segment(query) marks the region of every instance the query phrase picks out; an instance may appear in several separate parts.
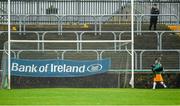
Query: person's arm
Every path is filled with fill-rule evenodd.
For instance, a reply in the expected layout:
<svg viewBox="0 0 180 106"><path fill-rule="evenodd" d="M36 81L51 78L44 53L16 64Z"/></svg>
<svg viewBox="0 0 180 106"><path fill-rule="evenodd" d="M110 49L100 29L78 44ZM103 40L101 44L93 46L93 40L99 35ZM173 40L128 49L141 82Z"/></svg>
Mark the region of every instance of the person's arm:
<svg viewBox="0 0 180 106"><path fill-rule="evenodd" d="M156 61L158 61L154 63L161 63L161 62L163 55L162 53L159 57L158 56Z"/></svg>
<svg viewBox="0 0 180 106"><path fill-rule="evenodd" d="M151 9L151 14L155 13L154 12L154 9L152 7Z"/></svg>
<svg viewBox="0 0 180 106"><path fill-rule="evenodd" d="M157 14L160 14L160 12L158 8L157 9Z"/></svg>

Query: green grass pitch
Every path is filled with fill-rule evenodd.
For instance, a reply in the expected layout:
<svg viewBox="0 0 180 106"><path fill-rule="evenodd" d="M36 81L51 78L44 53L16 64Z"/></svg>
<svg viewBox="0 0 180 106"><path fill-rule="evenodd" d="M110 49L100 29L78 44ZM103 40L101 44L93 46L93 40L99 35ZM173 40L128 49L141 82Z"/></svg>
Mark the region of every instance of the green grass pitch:
<svg viewBox="0 0 180 106"><path fill-rule="evenodd" d="M39 89L20 89L4 90L0 90L0 105L47 105L77 105L90 105L88 106L97 105L180 105L180 89L158 89L154 90L150 89L136 89L106 88L41 88Z"/></svg>

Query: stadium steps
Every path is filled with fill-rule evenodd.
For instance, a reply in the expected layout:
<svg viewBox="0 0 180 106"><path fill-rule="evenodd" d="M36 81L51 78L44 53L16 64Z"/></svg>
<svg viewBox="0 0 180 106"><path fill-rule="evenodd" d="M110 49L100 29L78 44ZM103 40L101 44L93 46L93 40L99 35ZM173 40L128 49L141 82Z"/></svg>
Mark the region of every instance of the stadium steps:
<svg viewBox="0 0 180 106"><path fill-rule="evenodd" d="M156 36L152 33L144 33L141 35L135 35L135 49L157 49L157 40ZM180 44L179 43L180 39L178 35L170 33L167 33L163 38L163 49L178 49L180 48ZM54 58L52 59L59 57L61 59L60 52L57 57L57 52L51 51L53 52L28 53L22 53L22 57L19 58L26 58L24 57L31 58L43 58L47 59ZM58 35L58 33L48 33L45 37L44 39L47 40L75 40L76 36L72 33L67 33L62 35ZM88 43L83 43L82 45L82 49L97 49L95 50L104 49L114 49L113 43L104 43L100 44L96 43L86 44ZM83 37L84 40L97 40L95 39L101 40L114 39L112 34L106 33L102 33L102 35L91 33L86 33ZM76 45L72 43L71 44L63 43L45 43L45 49L61 49L59 50L66 49L76 49ZM70 59L96 59L96 55L93 51L93 53L86 54L85 52L83 57L83 53L78 54L78 53L73 54L69 53L66 54L65 53L65 58ZM176 54L174 58L170 53L166 55L167 59L163 60L165 65L168 69L169 68L177 67L177 58ZM17 33L12 33L11 37L13 38L11 39L16 39L33 40L33 39L37 40L37 36L35 34L31 33L24 35L20 35ZM128 25L117 25L103 24L102 29L105 30L128 30ZM17 49L37 49L37 43L32 44L28 43L27 44L17 43L19 44L15 43L12 46L12 48ZM148 62L143 64L143 68L149 68L149 64L151 64L154 62L154 58L159 54L153 53L152 52L149 54L145 54L145 58L144 62ZM122 64L118 59L114 61L115 58L121 57L114 54L113 61L113 67L119 67L119 63L121 63L124 68L126 66ZM1 46L0 46L3 50L3 45L6 40L7 42L7 33L5 33L0 36L1 37L0 42ZM121 39L125 40L126 39L130 39L130 33L127 33L122 35ZM143 24L142 28L145 29L143 30L148 29L148 24ZM67 30L73 30L73 28L68 27ZM111 55L109 55L114 53L110 53L107 57L111 57ZM166 28L165 26L160 28L164 28L165 31L167 27ZM88 27L93 29L93 26ZM67 54L70 56L68 58ZM28 30L32 30L31 28ZM118 37L115 39L119 39ZM119 47L115 48L118 49L118 48Z"/></svg>
<svg viewBox="0 0 180 106"><path fill-rule="evenodd" d="M37 40L37 36L33 33L29 33L24 35L22 33L21 35L18 33L11 33L11 39L14 40ZM18 50L25 49L37 49L37 43L12 43L11 49L20 49ZM4 43L6 48L7 50L7 44L5 44L6 41L7 43L8 37L8 33L2 33L0 36L0 49L4 49Z"/></svg>
<svg viewBox="0 0 180 106"><path fill-rule="evenodd" d="M179 44L180 40L180 36L178 34L172 33L166 33L162 38L162 48L165 49L180 49L180 42Z"/></svg>
<svg viewBox="0 0 180 106"><path fill-rule="evenodd" d="M62 26L64 32L65 31L80 31L84 30L82 31L95 30L91 28L94 28L94 25L90 24L67 24ZM48 25L44 24L42 25L26 25L26 31L57 31L58 29L58 25L52 25L46 24Z"/></svg>
<svg viewBox="0 0 180 106"><path fill-rule="evenodd" d="M50 51L25 51L21 52L21 54L19 56L20 59L57 59L57 57L58 57L56 52L52 51L48 52Z"/></svg>
<svg viewBox="0 0 180 106"><path fill-rule="evenodd" d="M156 28L157 32L158 30L163 31L170 30L167 25L163 24L157 24ZM142 23L142 30L146 30L149 31L149 23ZM153 30L153 27L152 28Z"/></svg>
<svg viewBox="0 0 180 106"><path fill-rule="evenodd" d="M73 51L68 51L70 52L66 52L64 56L64 59L79 60L92 60L97 59L97 57L96 53L92 51L93 52L89 51L77 52L78 51L71 52Z"/></svg>
<svg viewBox="0 0 180 106"><path fill-rule="evenodd" d="M114 21L112 22L110 21L106 22L104 22L101 27L102 27L102 31L130 31L131 29L131 25L129 21L119 21L121 22L117 21L118 22ZM95 25L93 24L83 23L85 24L67 24L63 25L63 31L93 31L95 27ZM58 30L58 26L56 25L43 24L41 25L26 25L26 31L56 31ZM169 27L167 25L163 24L157 24L157 30L169 30ZM142 23L142 30L149 30L149 23ZM15 25L12 26L16 27L16 30L19 30L19 26ZM134 24L134 30L136 30L136 24ZM99 25L97 23L97 29L99 29ZM23 31L23 28L22 29Z"/></svg>

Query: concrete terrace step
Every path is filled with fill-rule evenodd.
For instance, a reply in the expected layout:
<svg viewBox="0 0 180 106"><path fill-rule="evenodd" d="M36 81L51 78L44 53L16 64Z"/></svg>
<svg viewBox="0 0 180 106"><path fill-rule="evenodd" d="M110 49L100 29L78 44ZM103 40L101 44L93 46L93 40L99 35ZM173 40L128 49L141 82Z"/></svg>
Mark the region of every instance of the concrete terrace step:
<svg viewBox="0 0 180 106"><path fill-rule="evenodd" d="M130 22L125 22L127 23L121 22L123 23L105 23L101 24L102 31L129 31L131 30L131 26ZM83 23L81 24L63 24L62 26L62 30L65 31L93 31L95 28L95 24L89 24ZM58 25L56 24L29 24L25 25L26 27L25 26L26 31L57 31L58 29ZM157 24L157 30L170 30L172 29L164 24ZM149 23L142 23L142 30L149 30ZM11 31L12 30L18 31L19 30L19 26L17 25L12 25L11 27ZM7 30L7 25L1 25L0 30L1 31L5 30L6 32ZM134 26L134 30L138 29L137 28L137 24L135 22ZM99 29L99 24L96 24L97 30ZM22 24L21 30L24 30ZM60 25L59 26L60 28Z"/></svg>
<svg viewBox="0 0 180 106"><path fill-rule="evenodd" d="M142 35L135 35L135 49L157 49L157 36L153 33L142 33ZM130 68L131 66L130 57L127 57L127 53L122 53L107 52L103 53L103 58L111 58L112 62L112 67L115 68L120 68L118 67L125 68ZM20 56L20 58L39 59L52 59L61 58L61 52L57 53L53 51L51 52L23 52ZM180 38L177 34L171 33L165 33L167 34L163 35L162 43L163 49L180 49ZM178 65L178 61L179 57L177 52L161 52L164 54L163 58L162 63L165 67L166 68L176 68L180 65ZM65 59L79 59L77 60L84 59L95 59L97 58L97 54L93 52L67 52L64 56ZM71 33L63 33L62 35L58 35L58 33L47 33L44 38L46 40L75 40L77 39L75 34L70 32ZM111 33L102 33L102 35L91 33L85 33L82 38L84 40L113 40L115 36ZM77 44L75 43L44 43L45 50L46 49L60 49L58 50L67 49L77 49ZM82 49L114 49L114 43L83 43L82 45ZM148 68L149 70L149 65L153 63L154 63L154 58L158 56L158 55L162 53L156 52L148 52L143 55L143 68ZM11 35L11 39L18 40L36 40L38 39L36 34L34 33L30 33L23 35L22 33L21 35L17 33L12 33ZM37 49L37 43L12 43L12 49ZM103 24L102 27L103 30L129 30L129 25L121 24L117 25L107 24ZM75 30L73 29L80 30L91 30L95 27L90 25L89 27L84 29L80 27L79 29L75 26L68 26L64 27L66 31L67 30ZM3 49L3 45L6 40L7 42L7 33L4 33L0 35L0 48ZM121 35L121 39L124 40L128 40L131 38L130 33L126 33ZM39 29L27 26L28 31L29 30L42 30L40 29L44 26L38 26ZM43 27L48 30L55 29L55 27L45 26ZM143 24L142 28L144 29L148 29L148 24ZM164 30L167 30L165 25L164 27L160 27ZM119 45L117 42L117 47L116 49L119 49ZM125 45L120 48L125 49ZM117 36L116 39L119 39L119 36ZM40 42L40 44L40 49L42 46ZM139 66L139 59L138 61L138 68ZM125 63L129 61L128 65ZM128 45L128 48L130 48L130 45Z"/></svg>

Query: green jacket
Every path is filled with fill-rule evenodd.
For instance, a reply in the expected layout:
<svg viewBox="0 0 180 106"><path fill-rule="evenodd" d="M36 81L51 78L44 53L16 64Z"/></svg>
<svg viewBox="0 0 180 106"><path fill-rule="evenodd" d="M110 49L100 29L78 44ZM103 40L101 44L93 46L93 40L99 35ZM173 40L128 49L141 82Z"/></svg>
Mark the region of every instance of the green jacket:
<svg viewBox="0 0 180 106"><path fill-rule="evenodd" d="M159 63L157 63L157 65L156 63L152 69L155 74L160 74L163 70L163 68L161 64Z"/></svg>

